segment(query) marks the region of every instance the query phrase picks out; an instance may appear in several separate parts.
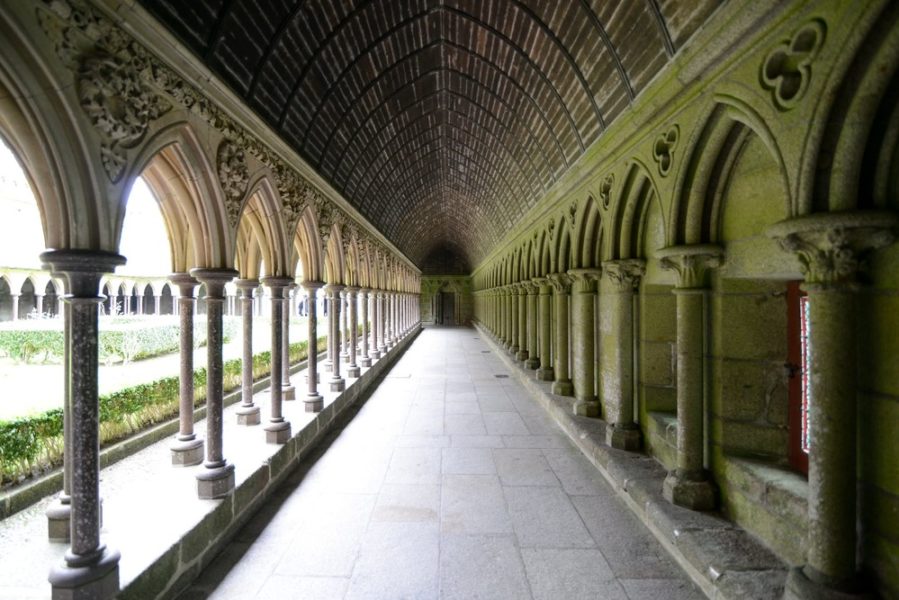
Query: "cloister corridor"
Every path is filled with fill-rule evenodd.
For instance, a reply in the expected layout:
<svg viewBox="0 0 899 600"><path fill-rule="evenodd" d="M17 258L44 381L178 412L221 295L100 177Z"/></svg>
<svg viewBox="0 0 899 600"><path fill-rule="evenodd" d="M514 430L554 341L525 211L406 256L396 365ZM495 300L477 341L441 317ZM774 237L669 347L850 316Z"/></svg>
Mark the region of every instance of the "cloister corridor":
<svg viewBox="0 0 899 600"><path fill-rule="evenodd" d="M425 328L348 425L335 434L315 464L304 464L231 542L181 599L421 599L649 599L684 600L703 597L639 520L624 505L606 481L514 378L496 378L509 370L472 328Z"/></svg>

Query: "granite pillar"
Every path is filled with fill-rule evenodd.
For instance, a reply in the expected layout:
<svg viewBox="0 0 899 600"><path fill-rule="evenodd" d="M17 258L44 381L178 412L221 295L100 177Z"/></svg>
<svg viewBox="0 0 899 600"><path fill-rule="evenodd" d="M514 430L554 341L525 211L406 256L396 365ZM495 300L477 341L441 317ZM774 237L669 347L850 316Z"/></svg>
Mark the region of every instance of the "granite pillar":
<svg viewBox="0 0 899 600"><path fill-rule="evenodd" d="M287 277L270 276L262 279L262 283L269 288L271 299L271 360L270 401L271 405L269 422L264 429L266 433L266 442L273 444L284 444L291 438L291 425L283 416L283 375L284 351L283 338L284 326L285 290L292 284L292 279Z"/></svg>
<svg viewBox="0 0 899 600"><path fill-rule="evenodd" d="M302 286L307 290L308 298L307 302L308 308L308 359L307 378L308 391L304 401L305 412L320 412L323 408L323 397L316 391L319 380L317 365L318 361L317 338L317 309L316 292L325 284L315 281L305 281Z"/></svg>
<svg viewBox="0 0 899 600"><path fill-rule="evenodd" d="M291 294L296 285L291 278L291 283L283 289L283 294L281 352L281 374L282 382L281 386L282 398L285 401L292 401L296 399L296 394L295 389L290 380L290 357L289 352L290 342L289 335L292 303L291 300Z"/></svg>
<svg viewBox="0 0 899 600"><path fill-rule="evenodd" d="M223 309L225 284L237 276L237 272L231 269L210 269L200 268L191 270L191 275L205 286L206 295L207 333L207 415L206 458L203 471L197 475L198 495L201 499L210 499L223 497L232 491L235 483L234 468L223 456Z"/></svg>
<svg viewBox="0 0 899 600"><path fill-rule="evenodd" d="M357 296L358 288L348 286L345 290L349 312L349 334L348 339L349 361L347 369L347 377L358 378L362 372L357 362L357 331L358 327L357 306Z"/></svg>
<svg viewBox="0 0 899 600"><path fill-rule="evenodd" d="M567 272L572 279L572 305L571 328L572 332L573 382L575 399L574 410L577 415L598 418L601 414L601 407L596 395L595 358L595 312L596 284L601 274L600 269L571 269Z"/></svg>
<svg viewBox="0 0 899 600"><path fill-rule="evenodd" d="M542 381L553 381L555 375L552 360L552 285L548 278L537 278L533 280L538 287L539 295L539 356L540 364L535 378Z"/></svg>
<svg viewBox="0 0 899 600"><path fill-rule="evenodd" d="M176 466L193 466L201 463L204 455L204 442L195 435L194 428L194 388L193 369L194 338L193 331L194 324L195 294L198 281L188 273L174 273L169 278L178 291L180 335L179 350L180 359L179 380L179 432L170 447L172 464Z"/></svg>
<svg viewBox="0 0 899 600"><path fill-rule="evenodd" d="M369 325L369 304L370 290L364 288L359 291L361 306L362 331L361 342L361 350L360 367L370 367L372 363L369 354L369 337L371 329Z"/></svg>
<svg viewBox="0 0 899 600"><path fill-rule="evenodd" d="M252 345L253 331L253 296L260 283L254 279L239 279L236 283L240 296L242 323L242 375L241 404L236 411L238 425L257 425L261 423L260 407L254 404L253 385L254 381L253 366L253 349Z"/></svg>
<svg viewBox="0 0 899 600"><path fill-rule="evenodd" d="M104 298L98 294L100 278L125 262L124 257L108 252L81 250L56 250L43 253L40 261L57 277L64 278L66 293L64 300L69 306L69 353L66 359L71 412L70 431L71 496L70 547L61 564L52 568L49 577L54 598L90 599L103 600L114 597L119 591L119 553L103 543L100 536L101 510L99 487L100 481L98 373L99 304Z"/></svg>
<svg viewBox="0 0 899 600"><path fill-rule="evenodd" d="M532 280L525 285L527 292L527 350L528 356L525 362L525 368L531 370L536 370L541 366L538 345L538 297L539 287Z"/></svg>
<svg viewBox="0 0 899 600"><path fill-rule="evenodd" d="M333 392L342 392L345 388L345 381L341 376L340 367L339 346L340 342L339 319L342 311L340 295L345 286L338 284L329 284L325 289L329 295L331 308L329 312L329 352L332 362L332 375L329 381L329 389Z"/></svg>
<svg viewBox="0 0 899 600"><path fill-rule="evenodd" d="M550 283L553 287L554 293L553 303L555 307L554 374L555 378L552 387L552 393L563 396L573 396L574 389L569 372L569 301L571 289L571 278L565 273L556 273L548 276Z"/></svg>

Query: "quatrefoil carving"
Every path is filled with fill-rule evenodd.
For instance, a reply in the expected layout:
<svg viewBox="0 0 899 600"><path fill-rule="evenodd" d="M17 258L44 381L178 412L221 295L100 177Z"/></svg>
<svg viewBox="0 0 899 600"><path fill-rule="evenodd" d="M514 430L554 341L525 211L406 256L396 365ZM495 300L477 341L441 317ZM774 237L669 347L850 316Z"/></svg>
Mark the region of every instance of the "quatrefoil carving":
<svg viewBox="0 0 899 600"><path fill-rule="evenodd" d="M657 164L660 175L665 176L669 173L673 164L673 154L679 138L679 129L675 124L666 132L659 135L653 147L653 157Z"/></svg>
<svg viewBox="0 0 899 600"><path fill-rule="evenodd" d="M783 42L770 51L763 62L760 75L762 87L772 92L774 104L783 110L788 110L796 106L808 89L812 71L812 63L822 47L825 37L825 24L818 19L808 23L795 32L791 39Z"/></svg>
<svg viewBox="0 0 899 600"><path fill-rule="evenodd" d="M613 173L610 173L605 176L600 185L599 191L599 195L602 201L603 208L608 208L611 201L611 194L615 178Z"/></svg>

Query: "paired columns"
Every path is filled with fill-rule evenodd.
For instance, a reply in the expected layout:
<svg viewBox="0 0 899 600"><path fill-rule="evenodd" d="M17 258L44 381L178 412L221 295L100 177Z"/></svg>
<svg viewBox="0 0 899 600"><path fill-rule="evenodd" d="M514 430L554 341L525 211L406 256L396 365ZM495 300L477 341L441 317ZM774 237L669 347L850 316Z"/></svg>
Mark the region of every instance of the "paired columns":
<svg viewBox="0 0 899 600"><path fill-rule="evenodd" d="M234 465L229 463L223 456L223 311L225 285L239 274L233 269L192 269L191 275L205 286L207 314L207 396L206 400L207 412L206 418L207 428L205 470L197 475L199 497L208 499L224 497L233 489L235 484Z"/></svg>
<svg viewBox="0 0 899 600"><path fill-rule="evenodd" d="M270 393L271 409L269 424L265 426L266 438L266 443L281 444L286 443L291 435L291 424L283 418L283 370L285 361L284 350L284 309L286 305L285 292L292 283L292 278L271 276L263 279L263 284L270 288L271 300L271 364Z"/></svg>
<svg viewBox="0 0 899 600"><path fill-rule="evenodd" d="M194 348L193 323L196 300L195 295L196 287L200 283L188 273L177 273L170 276L170 281L178 288L179 294L178 298L180 330L179 350L180 358L179 385L179 432L171 448L172 465L177 466L191 466L202 463L204 452L204 441L196 437L194 430L194 401L193 358Z"/></svg>
<svg viewBox="0 0 899 600"><path fill-rule="evenodd" d="M719 246L698 244L665 248L658 252L663 268L676 271L678 276L674 293L676 297L677 332L676 336L677 352L677 409L678 439L676 469L668 473L663 486L663 495L669 502L695 510L712 510L717 503L717 489L704 466L704 350L706 322L705 301L707 294L707 272L722 263L723 251Z"/></svg>
<svg viewBox="0 0 899 600"><path fill-rule="evenodd" d="M70 427L67 433L65 458L71 467L70 488L70 547L65 556L63 563L52 568L48 578L55 597L80 598L111 598L119 592L119 552L105 545L100 538L100 492L98 366L99 305L104 298L98 293L101 276L126 262L123 256L107 252L79 250L58 250L43 253L40 260L53 274L65 280L68 329L67 406L70 410Z"/></svg>
<svg viewBox="0 0 899 600"><path fill-rule="evenodd" d="M326 288L330 302L329 320L328 352L331 363L332 375L329 381L329 387L332 392L339 392L345 390L345 381L340 375L340 366L341 362L339 354L340 350L340 315L342 311L340 294L344 287L343 285L335 284L329 284Z"/></svg>
<svg viewBox="0 0 899 600"><path fill-rule="evenodd" d="M812 349L807 380L813 407L809 415L810 445L808 479L808 548L805 565L791 570L786 583L785 598L851 598L857 590L856 534L857 512L857 360L856 315L857 276L866 253L890 244L899 219L895 214L871 211L852 213L831 213L801 217L774 224L768 233L779 241L784 250L797 254L805 280L803 286L808 298L808 343Z"/></svg>

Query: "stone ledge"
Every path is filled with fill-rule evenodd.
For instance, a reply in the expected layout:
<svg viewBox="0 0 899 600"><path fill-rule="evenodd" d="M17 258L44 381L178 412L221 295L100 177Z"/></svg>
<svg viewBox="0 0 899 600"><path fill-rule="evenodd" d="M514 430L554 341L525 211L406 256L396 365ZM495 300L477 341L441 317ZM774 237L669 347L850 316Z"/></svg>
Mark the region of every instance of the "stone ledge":
<svg viewBox="0 0 899 600"><path fill-rule="evenodd" d="M385 356L378 360L344 391L338 395L247 477L240 481L232 493L211 505L209 512L166 551L141 570L140 574L124 585L118 597L122 599L171 598L184 590L215 557L227 543L252 516L301 462L334 427L350 408L358 402L416 338L421 329L416 328L403 338Z"/></svg>
<svg viewBox="0 0 899 600"><path fill-rule="evenodd" d="M512 373L547 411L581 451L597 468L619 495L709 598L741 600L746 598L779 600L782 596L788 567L758 540L717 513L692 511L669 503L662 496L662 485L667 472L658 461L644 454L616 450L604 443L606 424L603 420L576 416L573 411L574 399L551 394L551 383L535 380L532 372L524 370L498 345L490 333L480 324L475 324L481 336L501 358Z"/></svg>
<svg viewBox="0 0 899 600"><path fill-rule="evenodd" d="M0 520L7 518L48 496L62 491L63 481L62 467L60 466L30 482L15 487L0 495ZM101 469L117 462L151 445L176 434L179 428L179 419L177 415L169 420L131 435L102 449L100 455ZM224 395L224 406L227 407L241 401L241 390L238 388ZM270 375L256 380L253 385L253 394L270 387ZM204 403L194 410L194 423L206 417L206 407ZM290 373L294 374L306 368L308 362L304 360L290 366ZM319 360L326 356L324 352L319 355Z"/></svg>

